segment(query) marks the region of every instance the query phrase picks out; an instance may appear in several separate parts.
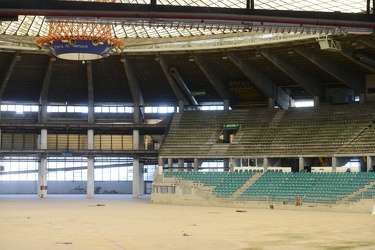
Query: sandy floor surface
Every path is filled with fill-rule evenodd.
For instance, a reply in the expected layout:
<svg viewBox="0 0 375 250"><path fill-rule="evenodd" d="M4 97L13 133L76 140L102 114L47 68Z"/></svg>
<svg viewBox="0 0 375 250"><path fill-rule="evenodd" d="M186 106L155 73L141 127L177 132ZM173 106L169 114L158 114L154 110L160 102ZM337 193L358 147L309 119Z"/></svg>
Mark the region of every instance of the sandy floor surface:
<svg viewBox="0 0 375 250"><path fill-rule="evenodd" d="M258 249L375 249L375 215L367 214L300 211L261 209L239 209L244 211L239 213L237 208L184 206L151 204L149 195L142 198L134 199L129 195L98 195L94 198L89 199L82 195L50 195L42 200L35 195L0 195L0 250L29 249L148 249Z"/></svg>

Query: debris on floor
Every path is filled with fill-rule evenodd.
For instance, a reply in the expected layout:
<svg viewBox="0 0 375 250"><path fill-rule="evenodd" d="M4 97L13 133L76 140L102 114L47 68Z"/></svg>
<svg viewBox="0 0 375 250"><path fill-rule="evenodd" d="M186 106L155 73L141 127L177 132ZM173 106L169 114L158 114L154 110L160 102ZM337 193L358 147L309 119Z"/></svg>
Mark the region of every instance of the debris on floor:
<svg viewBox="0 0 375 250"><path fill-rule="evenodd" d="M74 243L70 242L56 242L56 244L63 244L70 245Z"/></svg>
<svg viewBox="0 0 375 250"><path fill-rule="evenodd" d="M247 212L247 210L236 210L236 212L242 213Z"/></svg>
<svg viewBox="0 0 375 250"><path fill-rule="evenodd" d="M97 204L97 206L105 206L105 204Z"/></svg>

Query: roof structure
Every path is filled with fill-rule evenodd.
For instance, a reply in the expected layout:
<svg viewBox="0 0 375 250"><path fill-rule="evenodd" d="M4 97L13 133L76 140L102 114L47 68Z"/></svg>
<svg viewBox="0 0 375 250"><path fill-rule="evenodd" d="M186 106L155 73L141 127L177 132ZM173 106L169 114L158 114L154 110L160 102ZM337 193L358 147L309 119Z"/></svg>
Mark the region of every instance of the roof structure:
<svg viewBox="0 0 375 250"><path fill-rule="evenodd" d="M187 1L138 1L49 1L45 0L27 1L5 1L0 8L0 49L2 70L0 74L2 81L9 73L9 82L0 94L1 101L38 102L49 59L45 49L37 46L35 40L48 34L50 22L67 22L103 24L111 26L113 36L125 42L120 51L113 51L112 55L97 62L93 61L95 101L132 103L131 89L124 65L124 60L128 61L143 95L144 102L150 105L158 104L174 105L183 97L187 106L205 103L219 103L228 98L233 107L237 107L268 102L268 98L281 99L288 95L295 100L316 97L327 100L328 89L342 87L354 90L354 95L365 94L365 77L375 72L375 56L373 30L375 26L372 1L362 0L313 1L283 0L267 1L263 0ZM64 102L87 103L87 90L86 67L79 62L68 62L58 59L53 65L49 102ZM183 87L177 87L184 97L179 96L171 83L171 68L175 68L189 92L183 91ZM322 49L320 41L329 44L328 49ZM10 71L12 62L16 56L20 58ZM21 72L28 72L24 78Z"/></svg>

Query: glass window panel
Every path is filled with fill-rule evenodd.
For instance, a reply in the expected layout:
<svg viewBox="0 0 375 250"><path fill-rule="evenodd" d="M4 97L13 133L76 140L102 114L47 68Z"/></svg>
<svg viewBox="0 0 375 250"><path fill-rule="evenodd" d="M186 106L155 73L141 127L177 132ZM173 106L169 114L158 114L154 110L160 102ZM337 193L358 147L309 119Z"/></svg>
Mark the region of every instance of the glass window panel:
<svg viewBox="0 0 375 250"><path fill-rule="evenodd" d="M62 113L66 112L66 106L59 106L58 108L58 112L62 112Z"/></svg>
<svg viewBox="0 0 375 250"><path fill-rule="evenodd" d="M117 113L117 107L115 107L111 106L109 112L112 113Z"/></svg>
<svg viewBox="0 0 375 250"><path fill-rule="evenodd" d="M65 171L57 171L56 174L56 180L59 181L64 181L65 179Z"/></svg>
<svg viewBox="0 0 375 250"><path fill-rule="evenodd" d="M102 106L102 112L105 113L109 113L109 107L108 106L104 106L103 108Z"/></svg>
<svg viewBox="0 0 375 250"><path fill-rule="evenodd" d="M120 106L119 108L118 106L118 113L124 113L125 111L125 107Z"/></svg>
<svg viewBox="0 0 375 250"><path fill-rule="evenodd" d="M39 106L34 105L32 106L31 107L31 111L34 112L39 112Z"/></svg>
<svg viewBox="0 0 375 250"><path fill-rule="evenodd" d="M15 111L15 105L8 105L8 111Z"/></svg>
<svg viewBox="0 0 375 250"><path fill-rule="evenodd" d="M101 113L101 107L94 107L94 112L97 113Z"/></svg>
<svg viewBox="0 0 375 250"><path fill-rule="evenodd" d="M74 113L75 111L75 107L73 106L67 106L67 112Z"/></svg>

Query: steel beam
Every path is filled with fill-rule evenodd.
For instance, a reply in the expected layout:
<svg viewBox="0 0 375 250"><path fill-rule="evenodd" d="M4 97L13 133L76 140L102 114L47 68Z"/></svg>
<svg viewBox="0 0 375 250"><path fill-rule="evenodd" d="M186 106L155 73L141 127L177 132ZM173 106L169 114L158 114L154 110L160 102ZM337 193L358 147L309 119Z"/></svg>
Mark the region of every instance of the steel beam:
<svg viewBox="0 0 375 250"><path fill-rule="evenodd" d="M39 122L44 123L48 122L47 121L47 109L48 99L49 89L51 82L53 67L53 65L56 60L56 58L54 57L50 57L50 60L48 65L47 70L44 77L42 90L40 96L39 102L41 106L41 109L39 118Z"/></svg>
<svg viewBox="0 0 375 250"><path fill-rule="evenodd" d="M157 59L173 91L176 97L179 102L183 102L185 105L189 105L189 103L187 99L185 97L183 93L176 82L172 76L169 72L169 67L167 64L166 60L163 55L158 55Z"/></svg>
<svg viewBox="0 0 375 250"><path fill-rule="evenodd" d="M134 122L135 124L139 124L143 118L143 111L141 107L142 107L144 106L144 102L143 98L138 82L132 69L129 60L125 57L127 56L122 56L121 61L123 64L126 73L130 88L133 100L134 112Z"/></svg>
<svg viewBox="0 0 375 250"><path fill-rule="evenodd" d="M226 85L222 78L220 78L218 74L211 69L204 61L202 56L198 54L194 54L194 60L195 62L207 78L224 101L226 100L230 100L230 96L226 88L225 87Z"/></svg>
<svg viewBox="0 0 375 250"><path fill-rule="evenodd" d="M311 62L329 74L333 76L341 82L358 93L365 93L365 77L363 74L354 72L352 70L341 67L334 63L326 60L321 57L315 53L313 53L301 47L294 47L293 50L304 57ZM331 53L336 53L335 51Z"/></svg>
<svg viewBox="0 0 375 250"><path fill-rule="evenodd" d="M278 68L298 83L312 95L315 96L323 97L323 87L321 82L315 79L310 75L307 75L306 73L294 66L289 64L276 56L274 54L267 50L261 50L261 54L271 62Z"/></svg>
<svg viewBox="0 0 375 250"><path fill-rule="evenodd" d="M1 86L0 91L0 102L2 101L3 95L8 84L11 76L13 72L15 66L18 60L19 61L21 58L20 54L18 51L14 56L12 61L9 67Z"/></svg>
<svg viewBox="0 0 375 250"><path fill-rule="evenodd" d="M165 19L184 20L189 19L208 20L215 21L219 20L229 22L233 21L246 22L261 22L280 23L299 24L329 26L350 27L375 28L374 16L370 14L344 13L336 12L301 11L277 10L256 9L246 8L241 9L237 8L221 8L190 6L178 6L147 4L133 4L73 1L21 0L16 1L12 0L2 0L0 8L0 16L6 17L10 17L18 15L32 15L45 16L110 18Z"/></svg>
<svg viewBox="0 0 375 250"><path fill-rule="evenodd" d="M86 64L87 72L88 90L88 123L91 124L95 123L94 112L94 89L93 82L92 67L92 63L91 61L87 61Z"/></svg>
<svg viewBox="0 0 375 250"><path fill-rule="evenodd" d="M249 80L253 82L258 89L268 98L274 98L275 96L275 90L277 86L273 83L271 79L257 70L249 64L246 64L243 59L242 59L232 52L227 52L228 57L246 76Z"/></svg>

